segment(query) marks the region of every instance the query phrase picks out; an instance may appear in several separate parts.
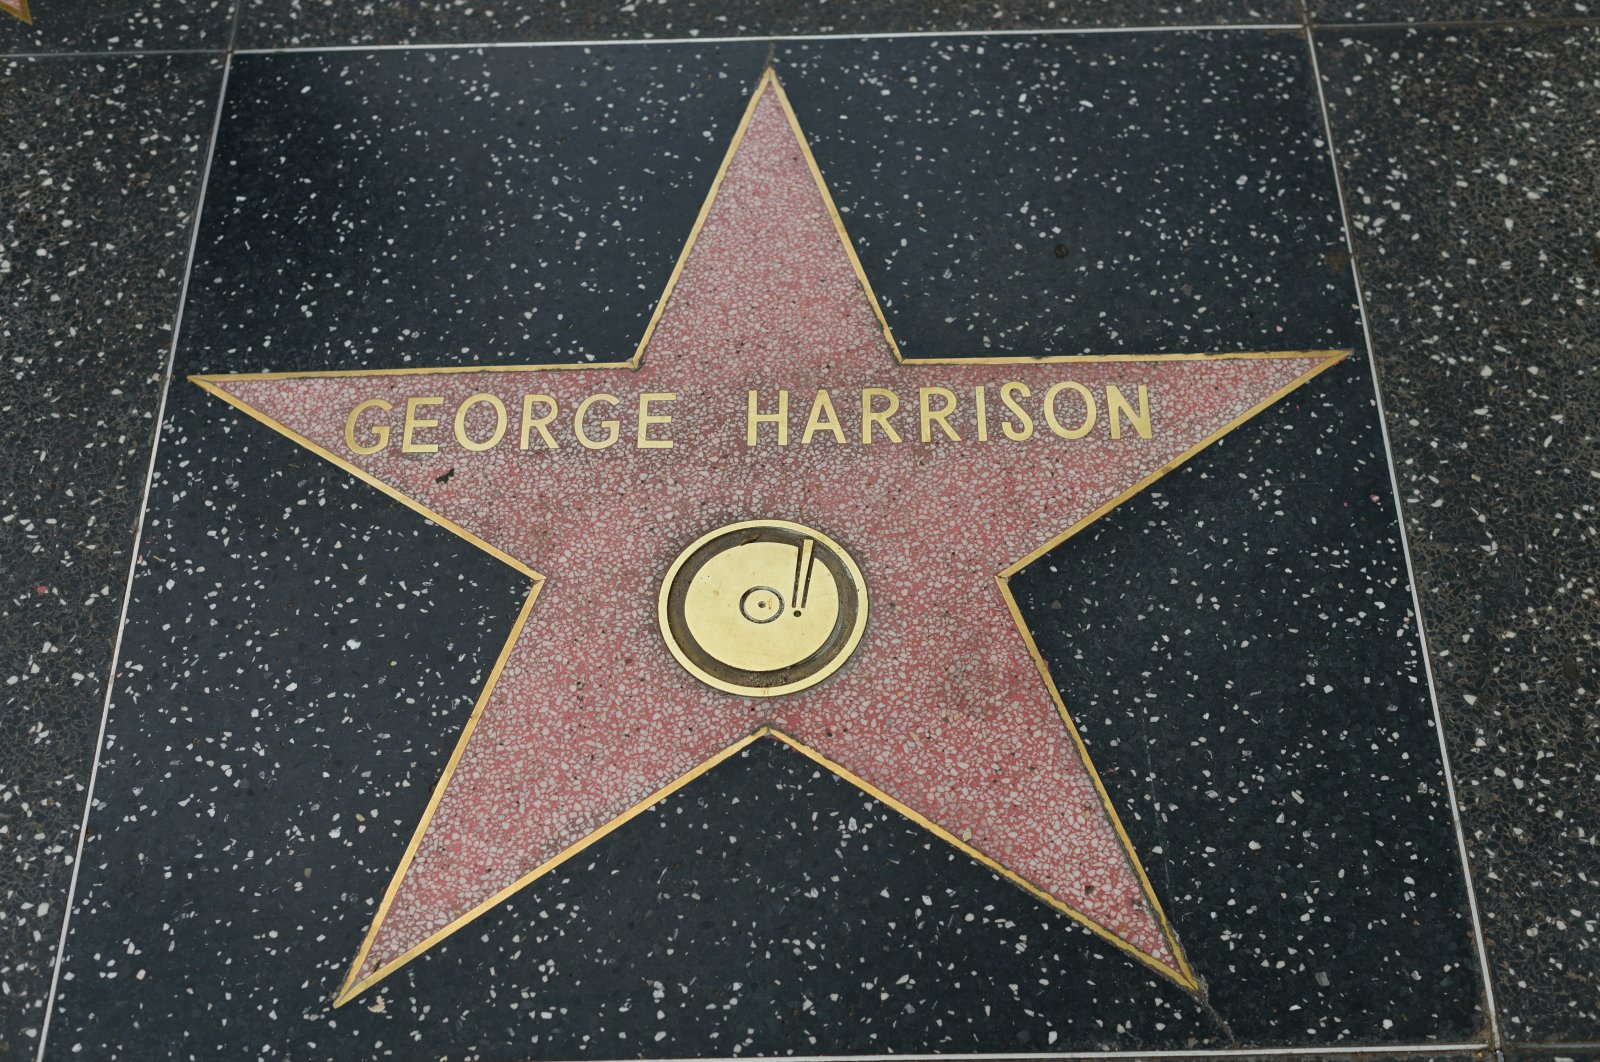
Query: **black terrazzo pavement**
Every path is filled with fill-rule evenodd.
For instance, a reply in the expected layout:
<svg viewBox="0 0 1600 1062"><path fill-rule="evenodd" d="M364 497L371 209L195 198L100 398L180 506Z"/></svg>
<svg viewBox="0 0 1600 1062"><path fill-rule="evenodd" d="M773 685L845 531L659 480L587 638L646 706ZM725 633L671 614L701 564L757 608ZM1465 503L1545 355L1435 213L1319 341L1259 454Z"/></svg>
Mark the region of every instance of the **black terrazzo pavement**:
<svg viewBox="0 0 1600 1062"><path fill-rule="evenodd" d="M778 68L899 344L908 357L999 356L1314 349L1353 346L1359 337L1342 233L1303 39L1291 34L1213 33L807 43L783 46Z"/></svg>
<svg viewBox="0 0 1600 1062"><path fill-rule="evenodd" d="M1581 167L1594 169L1595 29L1455 30L1412 35L1346 29L1341 21L1597 16L1592 4L1567 0L1510 0L1465 6L1456 1L1313 3L1347 181L1373 192L1371 203L1352 203L1372 301L1392 299L1387 320L1374 318L1386 399L1400 457L1436 661L1445 687L1444 711L1467 805L1465 811L1488 918L1488 938L1504 1020L1514 1043L1506 1053L1515 1062L1554 1058L1599 1059L1597 1023L1590 1019L1597 983L1592 902L1586 906L1570 898L1594 897L1595 871L1593 491L1582 493L1583 456L1593 454L1593 433L1578 434L1594 420L1593 345L1574 293L1567 316L1552 318L1536 309L1573 277L1593 295L1594 270L1584 271L1581 241L1571 252L1573 220L1593 215L1597 191ZM16 404L49 394L52 420L24 432L17 453L33 453L32 432L104 419L117 442L77 458L54 458L47 446L40 461L13 460L2 523L7 607L0 615L0 645L13 663L4 672L47 692L34 701L0 701L0 725L8 728L0 748L0 875L4 875L5 929L0 931L0 1050L31 1056L64 889L148 444L123 425L148 431L155 381L139 374L165 343L111 367L107 358L61 352L116 349L162 313L135 307L158 300L149 293L167 291L167 310L175 306L183 227L168 224L191 204L199 158L210 130L217 67L168 58L154 65L117 60L18 64L4 59L6 110L0 114L0 250L13 272L0 273L0 341L8 359L0 399L8 412ZM298 5L269 11L259 0L247 0L240 28L240 45L932 28L938 18L954 27L1295 21L1299 12L1247 6L1079 5L932 9L832 6L753 9L621 4L604 12L542 7L535 13L478 5ZM857 835L951 892L927 895L946 909L1004 918L986 874L950 863L944 851L918 851L921 836L773 750L729 763L661 810L704 820L708 837L746 806L783 821L787 831L759 844L741 827L725 843L696 845L695 865L717 868L721 901L754 890L774 901L837 901L828 911L921 906L921 895L871 892L877 877L838 875L823 888L814 869L836 859ZM73 6L36 0L32 29L0 16L0 53L148 48L222 49L232 12L212 1ZM382 678L434 691L446 677L472 688L484 654L498 648L503 591L470 571L475 555L467 550L409 589L411 607L466 617L439 649L416 649L417 658ZM65 306L38 302L37 290L17 295L14 253L18 220L40 224L40 232L61 220L116 229L114 276L118 295L97 313L112 324L97 323L85 307L105 293L102 274L92 269L52 272L53 290L62 291ZM284 457L294 488L262 484L260 490L282 495L284 512L310 497L351 511L325 527L384 537L393 546L412 551L428 531L407 514L357 499L360 488L315 462L294 464L298 453ZM460 709L457 702L432 703L411 740L372 730L373 745L406 757L375 783L393 786L398 807L435 777L449 734L425 748L438 713ZM608 842L620 847L604 881L567 879L549 887L575 891L585 903L646 909L658 924L672 909L619 878L650 848L649 830L621 831ZM685 961L665 930L633 943L634 951L589 935L582 945L596 951L595 969L572 997L587 1001L601 979L608 980L607 1005L621 1008L620 994L609 985L618 962ZM1088 977L1095 1013L1109 1013L1136 1036L1165 1035L1195 1019L1163 1010L1154 1020L1167 1028L1156 1029L1147 1011L1132 1015L1107 1002L1109 979ZM499 961L508 945L464 934L418 964L456 965L478 980L482 961ZM71 568L49 567L61 586L86 587L79 605L26 593L36 540L51 559L74 551ZM276 592L275 582L286 569L249 588L301 616L285 621L270 614L258 622L262 645L281 647L288 622L304 623L304 596ZM938 940L939 953L976 970L995 969L994 943L968 933ZM717 962L764 966L716 927L691 927L696 947L717 949ZM353 605L399 613L389 596L357 592L336 616L326 600L314 622L337 634ZM1151 510L1136 517L1142 535L1173 539L1173 501L1153 494ZM79 505L80 524L50 510L51 495L40 487L41 474L68 481ZM845 946L836 948L825 966L846 969L875 945L867 929L844 933ZM1067 924L1062 944L1048 959L1099 968L1092 941L1074 951L1072 935L1083 935ZM498 914L514 932L537 936L538 911L517 899ZM1514 262L1512 271L1481 282L1460 268L1465 257ZM39 332L52 356L22 362L10 350L13 337ZM40 707L56 720L13 740L9 725ZM1032 619L1067 632L1050 603L1068 599L1035 595ZM247 479L222 479L208 500L208 514L233 504L227 500ZM1507 360L1526 357L1541 368L1543 377L1516 385ZM1116 784L1137 795L1146 783L1137 764L1124 764ZM349 764L314 752L310 762L344 784ZM72 191L65 205L47 199L48 218L29 208L29 195L41 188L47 196ZM127 182L126 194L78 195L115 175ZM884 1002L863 989L844 1011L853 1018ZM1061 1035L1105 1035L1073 1017L1049 1030ZM1008 1011L1031 1036L1055 1017ZM551 918L571 912L571 895L539 897ZM1504 159L1509 185L1492 187L1476 177ZM176 152L163 166L119 168L154 151ZM425 1017L445 1025L455 1014L437 997ZM1480 633L1502 625L1517 636L1486 647ZM1227 798L1228 789L1185 797L1189 807ZM318 586L349 577L312 564ZM1493 556L1480 550L1485 527L1499 531ZM254 544L284 541L287 518ZM799 857L804 869L771 873L774 862ZM364 563L383 564L372 544L360 539ZM322 808L296 817L303 839ZM822 966L802 960L789 967L800 978ZM1159 614L1179 615L1189 599L1160 606ZM436 621L412 646L439 641ZM971 1026L950 1034L952 1042L975 1042ZM271 901L298 913L298 893ZM680 1031L684 1008L661 1008ZM152 115L153 138L129 114ZM331 856L339 850L325 839L306 843ZM129 241L124 232L160 230L157 237ZM1516 236L1502 237L1494 230L1511 216ZM44 655L34 652L34 642L70 648ZM1575 1050L1550 1041L1566 1038L1592 1041ZM1509 320L1509 331L1524 347L1493 334ZM830 166L838 172L850 156L837 150ZM498 999L476 1013L508 1013ZM385 1045L402 1058L411 1039ZM1443 353L1466 336L1471 351ZM686 883L707 897L704 875ZM355 826L355 836L367 836L374 818ZM119 402L115 416L107 416L106 393ZM1560 412L1566 422L1545 425L1541 417ZM1256 499L1241 496L1233 504L1247 512ZM122 529L113 533L112 511L124 513ZM654 985L634 1010L656 1002ZM34 114L53 112L52 125L36 123ZM31 70L70 71L41 80ZM814 1012L798 1038L815 1034ZM194 408L173 410L197 425ZM150 1056L178 1053L180 1046L145 1052ZM26 262L34 276L49 259ZM430 986L407 986L408 1001ZM1560 681L1577 693L1562 702ZM1518 653L1530 643L1537 647L1530 660ZM922 21L893 21L914 10ZM211 77L210 98L196 81ZM1263 941L1243 941L1253 955ZM1454 184L1464 167L1465 192ZM702 1001L724 1005L713 991ZM1461 645L1459 635L1470 630L1472 642ZM1467 218L1461 234L1448 226ZM263 942L277 927L260 927ZM1565 466L1574 472L1564 480L1556 474Z"/></svg>
<svg viewBox="0 0 1600 1062"><path fill-rule="evenodd" d="M30 0L31 26L0 11L0 54L12 53L134 51L174 49L220 51L228 46L236 0L97 0L88 3L75 0ZM14 105L8 95L7 107Z"/></svg>
<svg viewBox="0 0 1600 1062"><path fill-rule="evenodd" d="M1592 0L1306 0L1306 6L1314 19L1329 33L1336 33L1345 26L1376 23L1467 22L1542 19L1600 20L1600 7Z"/></svg>
<svg viewBox="0 0 1600 1062"><path fill-rule="evenodd" d="M126 579L134 524L148 466L162 371L168 354L194 208L221 75L221 62L204 56L0 60L0 81L20 87L0 110L0 343L5 353L0 392L7 456L0 478L0 868L0 1057L21 1057L33 1050L59 934L93 747Z"/></svg>
<svg viewBox="0 0 1600 1062"><path fill-rule="evenodd" d="M1211 997L1205 1006L795 755L767 745L726 764L336 1013L329 1003L525 590L509 569L190 386L174 391L150 500L145 565L139 570L51 1042L53 1055L230 1057L257 1051L350 1057L466 1050L482 1058L1296 1046L1472 1041L1483 1028L1470 927L1367 371L1357 356L1017 580L1021 598ZM766 55L761 45L244 56L234 66L176 372L616 357L635 341ZM869 267L890 277L887 308L911 355L974 354L973 335L1052 354L1121 341L1142 348L1357 345L1361 335L1348 275L1333 264L1340 226L1304 44L1291 35L1214 35L814 43L780 47L774 57ZM1137 195L1098 175L1119 152L1129 176L1176 154L1159 194ZM1014 231L973 232L974 218L1015 214L1048 233L1044 246L1004 255ZM1107 148L1082 112L1117 105L1149 131ZM949 270L979 289L950 329L928 319ZM1067 80L1084 107L1029 113L1016 98ZM1077 300L1052 295L1117 259L1131 278ZM1069 203L1100 225L1071 231L1080 259L1053 253ZM905 165L908 140L933 157L989 158L985 169ZM1196 244L1190 257L1159 254L1158 213ZM1030 300L1035 330L1017 334L1000 286ZM639 275L594 274L623 247L655 248L624 259ZM909 117L942 105L978 121L910 124ZM1273 131L1248 160L1232 146L1252 129ZM976 128L1010 125L1012 137L975 142ZM650 116L684 115L668 136ZM558 326L525 310L559 307Z"/></svg>
<svg viewBox="0 0 1600 1062"><path fill-rule="evenodd" d="M1353 296L1305 47L1296 36L1210 33L1158 38L1135 35L785 44L778 66L901 345L909 356L1326 348L1352 344ZM594 49L558 48L245 55L235 61L204 244L198 249L185 341L193 371L430 365L439 361L613 360L633 351L767 55L765 44ZM1264 151L1253 130L1280 130Z"/></svg>
<svg viewBox="0 0 1600 1062"><path fill-rule="evenodd" d="M727 46L673 45L634 49L554 48L247 55L235 59L212 179L214 191L195 265L182 355L188 372L434 365L442 360L505 364L569 359L614 360L636 347L766 60L765 43Z"/></svg>
<svg viewBox="0 0 1600 1062"><path fill-rule="evenodd" d="M1600 26L1537 29L1362 32L1322 39L1322 60L1367 295L1416 562L1483 911L1491 964L1507 1037L1519 1041L1600 1040L1600 542L1595 516L1600 490L1600 314L1600 234L1594 223L1600 144Z"/></svg>
<svg viewBox="0 0 1600 1062"><path fill-rule="evenodd" d="M1477 963L1431 710L1364 358L1347 361L1106 516L1011 581L1137 850L1146 854L1173 924L1240 1045L1461 1042L1480 1038Z"/></svg>
<svg viewBox="0 0 1600 1062"><path fill-rule="evenodd" d="M974 0L914 0L883 5L786 0L559 0L550 4L527 0L481 3L470 0L406 0L400 3L349 4L334 0L306 0L289 6L272 0L242 0L238 47L256 48L318 45L476 43L516 41L742 37L770 35L1049 29L1059 27L1170 26L1297 23L1301 15L1297 0L1014 0L1003 3Z"/></svg>

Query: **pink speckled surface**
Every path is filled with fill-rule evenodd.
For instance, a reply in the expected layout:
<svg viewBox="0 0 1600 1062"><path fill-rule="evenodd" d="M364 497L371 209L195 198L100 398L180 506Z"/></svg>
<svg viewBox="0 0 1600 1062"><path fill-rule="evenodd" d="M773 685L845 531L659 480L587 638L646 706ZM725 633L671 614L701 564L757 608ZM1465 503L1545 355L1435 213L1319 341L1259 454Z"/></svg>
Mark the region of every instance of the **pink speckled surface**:
<svg viewBox="0 0 1600 1062"><path fill-rule="evenodd" d="M897 365L776 98L769 89L756 113L639 368L217 381L225 392L545 574L547 581L358 973L362 980L634 805L764 724L780 729L880 789L1163 966L1176 971L1178 959L998 588L995 575L1326 361L1322 356L1125 363ZM762 517L800 521L838 540L863 569L872 614L861 646L840 672L808 691L769 700L744 699L703 686L670 657L657 627L656 596L666 568L689 542L723 524ZM1035 393L1068 378L1091 389L1149 387L1155 438L1109 440L1102 423L1083 440L1064 441L1040 425L1025 443L1001 438L998 385L1020 380ZM459 399L481 391L502 396L512 414L505 442L473 454L454 443L450 422ZM616 394L622 430L617 446L589 451L571 439L569 413L585 395ZM393 439L382 453L359 457L345 445L344 420L355 403L371 397L395 404ZM901 443L858 444L860 388L889 387L901 397ZM399 414L410 395L442 395L437 454L400 454ZM779 388L791 391L790 444L745 445L746 392L755 387L770 411ZM965 401L951 422L963 441L917 442L917 387L947 386ZM521 395L550 394L565 413L552 427L560 447L517 448ZM816 388L830 389L850 443L799 439ZM679 397L654 409L674 419L651 432L672 449L633 446L638 393L671 391ZM976 442L971 388L987 384L989 442ZM467 424L479 438L489 433L490 415L482 405Z"/></svg>

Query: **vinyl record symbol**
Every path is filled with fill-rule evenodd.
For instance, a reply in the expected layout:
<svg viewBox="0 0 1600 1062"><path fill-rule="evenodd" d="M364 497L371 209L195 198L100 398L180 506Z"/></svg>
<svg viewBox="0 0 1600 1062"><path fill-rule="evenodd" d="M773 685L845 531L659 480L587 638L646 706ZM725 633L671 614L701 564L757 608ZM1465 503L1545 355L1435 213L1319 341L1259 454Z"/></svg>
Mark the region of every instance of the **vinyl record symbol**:
<svg viewBox="0 0 1600 1062"><path fill-rule="evenodd" d="M696 540L679 555L663 580L658 603L660 626L671 653L691 674L717 689L748 696L773 696L803 690L820 682L844 664L861 640L867 618L867 593L860 569L837 542L811 529L788 521L764 520L728 524Z"/></svg>

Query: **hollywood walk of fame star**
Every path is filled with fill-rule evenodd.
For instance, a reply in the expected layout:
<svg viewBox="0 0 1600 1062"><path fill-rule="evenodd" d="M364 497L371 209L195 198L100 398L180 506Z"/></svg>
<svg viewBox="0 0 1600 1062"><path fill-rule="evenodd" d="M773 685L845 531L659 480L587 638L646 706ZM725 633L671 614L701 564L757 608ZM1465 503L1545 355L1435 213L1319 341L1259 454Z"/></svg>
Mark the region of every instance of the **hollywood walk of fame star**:
<svg viewBox="0 0 1600 1062"><path fill-rule="evenodd" d="M756 739L779 739L886 802L1190 991L1201 990L1007 587L1009 576L1341 358L1345 352L926 360L902 359L781 88L769 70L754 95L648 331L631 360L614 364L198 376L199 385L453 530L533 579L532 589L337 996L344 1003L601 836ZM858 568L866 615L833 672L778 696L712 683L663 638L663 586L688 546L732 524L802 525ZM788 583L747 600L750 609L782 608Z"/></svg>

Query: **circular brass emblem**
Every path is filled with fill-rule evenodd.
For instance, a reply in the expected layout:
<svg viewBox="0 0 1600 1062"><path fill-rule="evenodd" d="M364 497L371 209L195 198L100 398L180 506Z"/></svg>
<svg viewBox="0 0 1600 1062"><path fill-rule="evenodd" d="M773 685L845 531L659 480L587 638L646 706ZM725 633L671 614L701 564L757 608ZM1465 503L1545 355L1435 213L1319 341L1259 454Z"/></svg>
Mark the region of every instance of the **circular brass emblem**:
<svg viewBox="0 0 1600 1062"><path fill-rule="evenodd" d="M788 521L766 520L734 523L710 532L687 547L672 564L663 582L658 603L660 625L669 650L690 673L717 689L748 696L773 696L799 691L821 682L845 663L861 640L867 618L867 593L860 569L837 542L811 529Z"/></svg>

